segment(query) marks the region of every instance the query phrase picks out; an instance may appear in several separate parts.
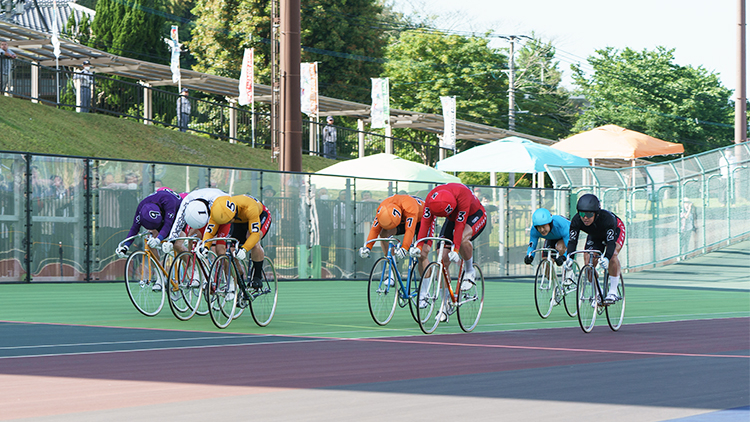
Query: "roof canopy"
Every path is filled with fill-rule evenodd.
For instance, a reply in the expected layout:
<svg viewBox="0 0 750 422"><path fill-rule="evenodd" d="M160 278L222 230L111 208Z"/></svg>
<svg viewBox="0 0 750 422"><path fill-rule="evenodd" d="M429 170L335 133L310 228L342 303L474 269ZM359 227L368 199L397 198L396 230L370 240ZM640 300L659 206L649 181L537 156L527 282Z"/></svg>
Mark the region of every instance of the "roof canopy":
<svg viewBox="0 0 750 422"><path fill-rule="evenodd" d="M595 159L608 158L631 160L638 158L662 155L679 154L685 152L682 144L664 141L645 134L627 129L614 125L607 125L574 135L555 144L551 147L582 157Z"/></svg>

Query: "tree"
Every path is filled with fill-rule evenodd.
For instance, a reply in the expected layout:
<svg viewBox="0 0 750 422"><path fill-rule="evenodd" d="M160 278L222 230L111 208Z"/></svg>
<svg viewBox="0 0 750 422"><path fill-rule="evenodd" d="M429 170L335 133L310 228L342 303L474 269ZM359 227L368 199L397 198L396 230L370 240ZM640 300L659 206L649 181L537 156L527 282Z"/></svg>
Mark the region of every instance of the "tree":
<svg viewBox="0 0 750 422"><path fill-rule="evenodd" d="M681 66L674 63L674 50L658 47L653 51L644 50L640 52L627 48L621 52L612 48L597 50L596 55L588 57L588 62L594 69L592 76L587 76L580 66L573 66L575 83L591 105L583 112L573 130L579 132L607 124L614 124L668 141L684 143L686 154L692 154L728 145L733 138L733 107L730 90L722 86L717 75L701 67Z"/></svg>
<svg viewBox="0 0 750 422"><path fill-rule="evenodd" d="M113 0L98 0L96 4L96 13L92 26L94 47L102 48L111 53L141 60L156 62L167 62L169 55L163 38L168 36L161 0L136 0L125 2Z"/></svg>
<svg viewBox="0 0 750 422"><path fill-rule="evenodd" d="M311 0L305 2L301 10L301 28L302 62L318 61L319 87L321 95L361 102L369 102L370 78L379 76L386 37L386 28L379 24L383 7L378 0ZM245 48L255 47L256 81L264 83L270 83L270 2L266 0L197 0L193 13L197 16L189 47L197 62L196 70L229 77L238 77Z"/></svg>
<svg viewBox="0 0 750 422"><path fill-rule="evenodd" d="M449 35L439 32L414 31L403 31L398 40L387 48L383 76L390 78L391 107L427 113L442 114L441 96L456 96L457 118L495 126L504 119L497 116L507 116L508 98L508 80L502 71L507 68L507 57L498 50L490 47L486 38ZM400 130L393 132L399 137L418 142L435 144L436 135L423 132ZM418 155L426 162L434 162L438 157L428 156L428 148L415 148L412 152L398 151L401 156Z"/></svg>

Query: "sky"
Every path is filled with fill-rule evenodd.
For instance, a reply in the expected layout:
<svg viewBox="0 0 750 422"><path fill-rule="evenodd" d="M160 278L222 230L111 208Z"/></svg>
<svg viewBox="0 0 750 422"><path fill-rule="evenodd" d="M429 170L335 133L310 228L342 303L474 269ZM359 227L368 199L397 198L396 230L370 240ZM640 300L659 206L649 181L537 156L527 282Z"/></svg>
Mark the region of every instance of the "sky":
<svg viewBox="0 0 750 422"><path fill-rule="evenodd" d="M407 13L417 9L421 15L428 13L442 18L435 23L438 29L453 31L475 31L480 34L487 30L503 35L535 35L545 41L551 41L558 53L559 69L563 71L563 85L572 89L570 64L582 62L584 70L592 71L585 59L600 48L611 47L621 50L627 47L639 51L644 49L653 50L658 46L674 49L675 65L701 67L718 74L723 85L732 90L736 89L737 11L737 0L636 0L622 1L600 0L461 0L392 0L395 10ZM492 46L508 48L508 41L497 40Z"/></svg>

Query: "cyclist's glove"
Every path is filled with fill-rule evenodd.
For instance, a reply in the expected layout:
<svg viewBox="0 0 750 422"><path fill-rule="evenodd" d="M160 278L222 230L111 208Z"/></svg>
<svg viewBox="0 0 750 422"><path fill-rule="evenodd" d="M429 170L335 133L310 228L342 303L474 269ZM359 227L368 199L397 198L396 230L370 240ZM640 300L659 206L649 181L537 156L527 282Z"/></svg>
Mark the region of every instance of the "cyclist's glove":
<svg viewBox="0 0 750 422"><path fill-rule="evenodd" d="M565 261L565 257L563 255L559 255L555 258L555 262L557 266L561 266L563 265Z"/></svg>
<svg viewBox="0 0 750 422"><path fill-rule="evenodd" d="M451 250L448 255L449 260L453 262L459 262L461 258L458 252Z"/></svg>
<svg viewBox="0 0 750 422"><path fill-rule="evenodd" d="M197 255L201 258L207 258L209 251L207 247L203 244L202 243L198 245L197 244L195 251L196 255Z"/></svg>
<svg viewBox="0 0 750 422"><path fill-rule="evenodd" d="M413 258L418 258L421 256L421 252L420 248L416 247L417 246L412 246L409 250L409 255Z"/></svg>
<svg viewBox="0 0 750 422"><path fill-rule="evenodd" d="M609 264L609 260L605 257L601 257L599 260L599 266L604 269L607 270L608 270Z"/></svg>
<svg viewBox="0 0 750 422"><path fill-rule="evenodd" d="M243 260L246 258L247 254L244 248L240 247L234 253L235 258L239 260Z"/></svg>
<svg viewBox="0 0 750 422"><path fill-rule="evenodd" d="M161 248L163 253L168 254L172 252L173 248L173 243L168 241L164 241L166 242L163 242Z"/></svg>
<svg viewBox="0 0 750 422"><path fill-rule="evenodd" d="M359 249L359 254L361 258L369 258L370 254L370 250L368 247L364 246Z"/></svg>
<svg viewBox="0 0 750 422"><path fill-rule="evenodd" d="M406 249L400 247L396 247L394 251L395 256L400 259L405 259L408 253Z"/></svg>
<svg viewBox="0 0 750 422"><path fill-rule="evenodd" d="M524 257L524 263L527 265L531 265L533 261L534 257L532 255L528 255Z"/></svg>
<svg viewBox="0 0 750 422"><path fill-rule="evenodd" d="M154 249L158 248L161 242L158 238L159 237L149 237L147 241L149 248Z"/></svg>
<svg viewBox="0 0 750 422"><path fill-rule="evenodd" d="M121 245L116 249L116 253L119 258L125 258L126 255L129 249L129 247L128 246L123 244L124 245Z"/></svg>
<svg viewBox="0 0 750 422"><path fill-rule="evenodd" d="M569 257L568 257L564 264L564 267L566 271L572 270L573 266L573 259Z"/></svg>

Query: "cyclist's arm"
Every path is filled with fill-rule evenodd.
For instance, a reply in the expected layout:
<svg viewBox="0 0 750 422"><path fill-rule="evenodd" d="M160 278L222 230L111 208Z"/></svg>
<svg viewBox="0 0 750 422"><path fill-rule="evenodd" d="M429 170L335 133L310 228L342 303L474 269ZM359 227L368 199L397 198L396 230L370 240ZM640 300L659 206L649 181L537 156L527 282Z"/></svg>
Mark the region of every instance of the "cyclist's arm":
<svg viewBox="0 0 750 422"><path fill-rule="evenodd" d="M242 247L247 251L249 251L261 240L260 219L257 217L248 222L248 230L250 234L245 242Z"/></svg>
<svg viewBox="0 0 750 422"><path fill-rule="evenodd" d="M175 239L180 236L181 231L183 230L186 224L184 217L186 205L190 202L187 197L181 201L181 202L170 231L167 239L171 240Z"/></svg>
<svg viewBox="0 0 750 422"><path fill-rule="evenodd" d="M210 240L214 238L218 231L221 226L216 223L213 218L210 218L208 223L204 232L203 240L206 248L210 248L212 243Z"/></svg>
<svg viewBox="0 0 750 422"><path fill-rule="evenodd" d="M533 252L537 247L538 242L539 238L539 234L536 228L532 227L530 231L530 240L526 255L529 255L533 257L535 255Z"/></svg>
<svg viewBox="0 0 750 422"><path fill-rule="evenodd" d="M434 214L433 216L428 207L425 206L423 215L421 221L420 226L420 230L418 236L419 240L431 234L430 231L430 227L432 227L434 223ZM421 248L423 241L416 245L416 246ZM431 241L427 241L427 244L431 246Z"/></svg>
<svg viewBox="0 0 750 422"><path fill-rule="evenodd" d="M371 227L367 238L365 244L365 246L372 250L374 242L369 242L373 239L378 238L382 230L380 225L376 216Z"/></svg>

